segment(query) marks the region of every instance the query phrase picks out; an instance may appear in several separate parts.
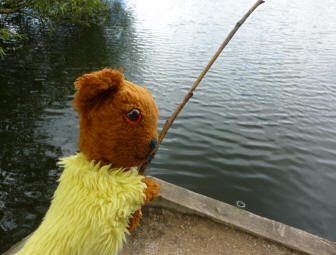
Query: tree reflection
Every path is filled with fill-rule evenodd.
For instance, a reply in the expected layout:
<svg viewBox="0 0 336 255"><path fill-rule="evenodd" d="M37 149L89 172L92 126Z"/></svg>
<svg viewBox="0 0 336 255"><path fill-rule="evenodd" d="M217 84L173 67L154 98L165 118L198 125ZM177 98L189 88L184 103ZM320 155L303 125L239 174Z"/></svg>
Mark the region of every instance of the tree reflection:
<svg viewBox="0 0 336 255"><path fill-rule="evenodd" d="M136 45L133 40L134 34L131 15L122 6L119 2L114 1L109 20L105 26L99 25L84 28L73 26L57 26L51 37L48 30L41 31L39 26L33 24L31 20L16 19L16 29L27 34L30 39L24 42L24 47L0 62L0 91L2 98L0 102L0 142L2 146L0 153L0 233L2 237L0 241L0 254L36 228L48 207L50 199L56 187L56 180L61 171L56 165L57 159L63 155L64 151L75 151L77 147L77 118L75 113L71 108L72 96L74 92L73 81L83 73L107 67L120 67L126 59L137 57L138 51L134 49ZM64 149L64 140L71 147Z"/></svg>

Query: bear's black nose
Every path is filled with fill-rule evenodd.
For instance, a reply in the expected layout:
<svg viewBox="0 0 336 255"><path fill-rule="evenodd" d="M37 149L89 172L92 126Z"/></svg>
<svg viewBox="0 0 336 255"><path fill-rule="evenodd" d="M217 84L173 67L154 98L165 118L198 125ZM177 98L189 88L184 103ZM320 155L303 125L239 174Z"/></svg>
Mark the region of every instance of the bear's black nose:
<svg viewBox="0 0 336 255"><path fill-rule="evenodd" d="M150 149L149 153L153 151L157 145L157 140L154 138L153 138L150 143L149 145Z"/></svg>

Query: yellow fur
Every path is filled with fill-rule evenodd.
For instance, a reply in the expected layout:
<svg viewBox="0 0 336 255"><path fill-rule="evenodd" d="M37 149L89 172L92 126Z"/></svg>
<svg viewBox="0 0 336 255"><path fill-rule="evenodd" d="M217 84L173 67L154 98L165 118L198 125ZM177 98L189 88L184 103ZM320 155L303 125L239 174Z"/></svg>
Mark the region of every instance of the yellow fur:
<svg viewBox="0 0 336 255"><path fill-rule="evenodd" d="M145 199L144 190L147 186L141 181L143 177L139 176L135 168L125 172L124 169L112 169L109 165L101 167L93 161L89 161L84 154L78 153L77 155L65 158L60 161L60 165L64 165L64 170L59 182L59 186L55 192L53 200L49 209L39 228L37 229L21 251L16 255L94 255L117 254L121 248L127 232L128 220L135 211L140 208Z"/></svg>

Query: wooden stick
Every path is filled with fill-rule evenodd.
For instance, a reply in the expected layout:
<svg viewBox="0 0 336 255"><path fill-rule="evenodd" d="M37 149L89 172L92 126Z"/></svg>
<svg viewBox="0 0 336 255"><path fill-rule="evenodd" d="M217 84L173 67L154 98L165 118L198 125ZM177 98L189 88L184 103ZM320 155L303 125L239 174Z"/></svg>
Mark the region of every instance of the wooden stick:
<svg viewBox="0 0 336 255"><path fill-rule="evenodd" d="M143 175L145 171L154 157L154 156L157 151L168 130L172 125L178 115L185 105L193 95L193 93L196 88L218 57L223 50L233 37L240 27L246 20L255 9L265 1L263 0L258 0L252 7L236 24L219 48L207 65L187 93L180 104L177 107L170 117L166 122L159 136L158 144L149 157L145 163L141 166L139 170L139 174Z"/></svg>

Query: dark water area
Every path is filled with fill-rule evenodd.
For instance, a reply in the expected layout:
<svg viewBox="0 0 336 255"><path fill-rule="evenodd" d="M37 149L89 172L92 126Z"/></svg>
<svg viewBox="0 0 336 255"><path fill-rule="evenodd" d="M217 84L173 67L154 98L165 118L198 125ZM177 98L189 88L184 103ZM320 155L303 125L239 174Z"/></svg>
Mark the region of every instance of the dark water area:
<svg viewBox="0 0 336 255"><path fill-rule="evenodd" d="M331 0L285 1L267 1L248 19L202 82L170 130L147 174L152 175L233 205L242 200L248 211L279 221L336 242L336 48L336 2ZM139 1L131 0L114 3L110 21L105 25L82 29L67 27L57 27L54 38L30 26L31 39L25 42L24 48L0 61L0 238L0 252L4 251L37 227L48 207L53 193L57 186L56 181L62 170L56 166L58 158L76 153L79 127L77 114L72 108L73 82L79 75L106 67L116 68L122 65L127 79L137 84L146 86L153 94L160 110L159 130L237 21L254 2L245 0L213 1Z"/></svg>

